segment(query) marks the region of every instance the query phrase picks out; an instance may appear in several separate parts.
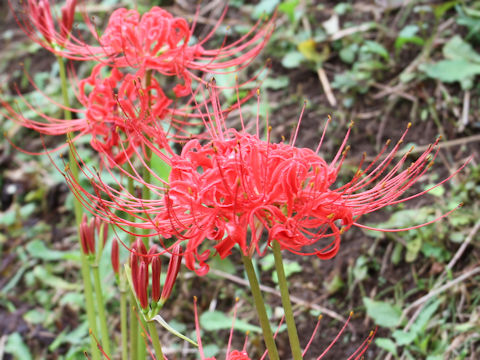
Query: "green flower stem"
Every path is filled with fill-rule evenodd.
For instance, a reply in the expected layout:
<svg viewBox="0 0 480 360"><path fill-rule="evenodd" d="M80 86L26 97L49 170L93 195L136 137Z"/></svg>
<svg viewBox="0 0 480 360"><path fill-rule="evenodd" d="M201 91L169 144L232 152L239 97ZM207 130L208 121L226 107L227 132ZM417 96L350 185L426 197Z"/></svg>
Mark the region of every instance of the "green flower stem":
<svg viewBox="0 0 480 360"><path fill-rule="evenodd" d="M90 274L88 260L85 255L82 251L80 251L81 259L81 271L83 279L85 300L86 300L86 305L87 317L90 329L95 336L98 334L97 327L93 297L93 293ZM91 348L92 360L101 360L101 355L96 343L93 337L91 337ZM79 233L78 236L79 239Z"/></svg>
<svg viewBox="0 0 480 360"><path fill-rule="evenodd" d="M148 332L149 332L157 360L163 360L164 358L161 345L156 327L156 325L154 321L147 321Z"/></svg>
<svg viewBox="0 0 480 360"><path fill-rule="evenodd" d="M139 337L138 332L139 328L138 324L138 320L136 316L136 310L137 306L136 302L135 297L132 291L130 291L130 329L130 352L131 360L138 360L138 339ZM142 360L144 359L139 359Z"/></svg>
<svg viewBox="0 0 480 360"><path fill-rule="evenodd" d="M135 195L135 191L134 182L132 178L128 176L128 182L127 186L128 190L129 193L134 196ZM132 234L135 232L135 228L132 224L129 227L130 234L129 235L130 244L133 244L135 240L135 236ZM133 170L129 164L126 164L131 175L132 173L133 175ZM129 214L128 216L130 221L134 221L135 219L133 215Z"/></svg>
<svg viewBox="0 0 480 360"><path fill-rule="evenodd" d="M97 303L97 307L100 323L101 336L101 341L104 351L109 355L111 355L111 350L108 330L105 312L105 306L100 279L100 276L98 264L91 264L92 272L93 270L94 284L95 290Z"/></svg>
<svg viewBox="0 0 480 360"><path fill-rule="evenodd" d="M146 165L143 170L143 179L146 183L150 183L151 181L151 175L150 170L151 164L152 150L148 147L146 147L145 152L145 163ZM147 88L151 86L152 76L152 72L151 70L147 70L145 77L145 84ZM142 195L143 199L147 200L150 199L150 191L149 187L145 186L144 186L142 190ZM151 106L151 100L149 97L149 106ZM150 98L150 91L148 91L148 95Z"/></svg>
<svg viewBox="0 0 480 360"><path fill-rule="evenodd" d="M97 335L97 329L92 287L87 257L80 250L81 264L81 271L83 280L85 300L86 300L86 309L89 326L93 334ZM61 88L64 106L68 108L70 105L68 95L68 85L65 68L64 59L57 55L57 61L59 66L59 70L61 82ZM73 177L78 180L78 176L79 172L78 165L71 150L69 152L69 163L71 172ZM74 211L77 227L80 225L83 211L81 203L75 198L74 201ZM91 351L93 360L100 360L100 352L94 340L91 336ZM67 121L72 119L72 113L67 109L64 109L64 116ZM70 133L66 135L68 142L72 137ZM78 233L77 238L80 244L80 236Z"/></svg>
<svg viewBox="0 0 480 360"><path fill-rule="evenodd" d="M127 294L125 280L123 272L120 275L120 304L121 326L122 352L122 360L128 360L128 341L127 318Z"/></svg>
<svg viewBox="0 0 480 360"><path fill-rule="evenodd" d="M273 250L275 262L275 266L278 277L278 283L280 288L282 303L284 310L288 333L291 350L292 354L294 360L299 360L303 359L302 352L300 346L298 335L293 314L292 307L289 294L287 280L285 274L282 258L280 245L277 241L273 241Z"/></svg>
<svg viewBox="0 0 480 360"><path fill-rule="evenodd" d="M248 256L242 255L242 258L247 275L250 285L250 287L262 330L265 343L268 351L268 355L271 360L279 360L278 352L272 332L266 311L260 288L251 259Z"/></svg>
<svg viewBox="0 0 480 360"><path fill-rule="evenodd" d="M146 359L146 342L145 344L146 334L145 335L144 332L143 328L140 325L138 335L138 358L139 360ZM141 314L140 317L142 316Z"/></svg>

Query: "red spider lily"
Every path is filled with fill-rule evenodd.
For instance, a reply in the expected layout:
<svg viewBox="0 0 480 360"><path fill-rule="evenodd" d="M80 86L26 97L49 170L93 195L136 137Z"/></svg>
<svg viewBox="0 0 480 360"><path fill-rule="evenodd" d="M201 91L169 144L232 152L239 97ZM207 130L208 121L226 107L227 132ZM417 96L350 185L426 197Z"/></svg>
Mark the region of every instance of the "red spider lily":
<svg viewBox="0 0 480 360"><path fill-rule="evenodd" d="M84 14L84 20L92 36L100 44L95 46L89 45L82 36L75 36L71 31L76 1L69 0L62 12L61 31L57 32L54 27L49 4L46 0L28 0L23 6L22 16L16 15L18 23L28 36L48 50L60 56L73 60L93 60L110 66L136 68L142 70L153 70L165 76L175 76L184 82L175 86L174 91L177 97L190 95L192 79L204 81L193 72L197 71L215 73L228 73L230 67L237 67L236 71L247 67L263 48L271 35L273 30L274 15L269 21L259 20L246 34L230 44L223 44L219 49L206 49L205 45L213 36L221 25L227 11L227 6L218 21L207 35L201 40L192 44L198 11L194 22L190 25L185 19L174 16L162 8L155 7L141 16L137 10L118 9L113 12L103 33L98 36L98 30L91 22L88 15Z"/></svg>
<svg viewBox="0 0 480 360"><path fill-rule="evenodd" d="M410 125L395 146L387 152L389 141L373 161L362 169L363 159L354 177L343 186L334 186L348 149L346 145L350 131L349 129L338 152L329 163L318 154L327 126L316 151L294 147L296 132L290 143L272 143L268 132L266 141L243 130L228 130L214 90L210 101L213 111L207 108L205 121L211 140L204 144L195 139L187 142L180 155L165 155L156 151L172 168L168 184L161 186L147 184L137 172L131 176L143 186L151 187L154 199L141 199L121 188L107 186L97 174L88 174L96 193L90 194L70 177L68 181L75 194L90 211L123 227L130 226L153 230L148 236L160 235L166 237L173 235L186 244L185 254L186 266L201 275L209 271L206 262L211 253L212 246L223 259L237 243L243 254L250 257L254 252L263 255L273 240L277 240L283 249L300 255L315 255L322 259L332 258L339 250L341 234L353 226L372 229L358 222L359 217L389 205L395 205L422 195L447 181L464 167L468 161L453 174L428 190L402 197L429 169L438 153L438 139L414 161L407 165L408 152L394 162ZM373 229L381 231L399 231L418 228L446 216L449 212L432 221L405 229ZM116 210L128 213L136 220L127 220L121 217ZM251 235L247 238L249 228Z"/></svg>
<svg viewBox="0 0 480 360"><path fill-rule="evenodd" d="M21 2L23 9L22 19L17 17L17 22L25 33L36 42L48 49L52 49L58 45L62 47L68 43L73 25L75 11L78 0L67 0L65 5L61 9L61 17L53 18L49 0L26 0ZM57 21L60 31L56 31L55 23ZM9 4L13 11L13 5L10 0Z"/></svg>
<svg viewBox="0 0 480 360"><path fill-rule="evenodd" d="M112 163L123 164L134 152L133 147L142 147L144 137L148 137L155 141L160 147L167 142L166 133L162 130L160 121L168 121L173 128L180 129L186 122L182 120L178 120L175 114L181 114L180 110L176 111L169 107L173 101L166 97L157 80L151 78L149 87L142 84L142 74L124 74L115 68L110 69L100 64L95 66L90 76L78 82L78 89L77 98L82 106L78 109L67 108L62 105L58 105L71 111L76 115L75 119L69 120L51 117L42 113L33 106L25 101L29 108L39 116L42 120L34 120L26 118L7 103L2 102L4 109L1 113L12 120L17 122L24 126L46 135L63 135L74 132L77 137L91 134L91 145L94 149L110 158Z"/></svg>

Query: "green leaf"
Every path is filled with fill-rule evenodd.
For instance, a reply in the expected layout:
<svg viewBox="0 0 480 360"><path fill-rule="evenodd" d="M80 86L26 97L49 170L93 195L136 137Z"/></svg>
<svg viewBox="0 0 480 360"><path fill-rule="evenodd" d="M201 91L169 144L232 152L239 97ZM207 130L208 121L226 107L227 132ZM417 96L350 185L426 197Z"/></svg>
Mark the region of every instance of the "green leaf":
<svg viewBox="0 0 480 360"><path fill-rule="evenodd" d="M267 14L268 15L272 14L275 9L275 7L279 4L280 0L261 0L255 7L253 12L253 16L256 18L260 18L263 14Z"/></svg>
<svg viewBox="0 0 480 360"><path fill-rule="evenodd" d="M445 13L459 3L459 0L455 0L451 1L447 1L437 5L434 5L434 14L437 20L443 17Z"/></svg>
<svg viewBox="0 0 480 360"><path fill-rule="evenodd" d="M417 337L415 333L411 332L406 332L402 330L397 330L392 333L392 335L396 341L397 345L402 346L411 344L416 338Z"/></svg>
<svg viewBox="0 0 480 360"><path fill-rule="evenodd" d="M219 270L229 274L235 274L236 270L235 266L231 260L227 257L225 259L221 259L218 255L214 257L209 261L209 264L213 270L214 269ZM213 274L212 274L208 276L210 276L214 278L218 278L219 277Z"/></svg>
<svg viewBox="0 0 480 360"><path fill-rule="evenodd" d="M81 285L75 283L71 283L64 280L60 277L54 275L50 272L43 266L38 265L34 267L33 273L37 279L46 285L51 287L55 289L72 290L80 290Z"/></svg>
<svg viewBox="0 0 480 360"><path fill-rule="evenodd" d="M39 258L46 261L52 261L66 259L70 258L76 254L73 252L65 252L51 249L47 248L43 241L37 239L30 242L26 245L26 249L29 254L32 258Z"/></svg>
<svg viewBox="0 0 480 360"><path fill-rule="evenodd" d="M358 44L354 43L344 47L340 50L339 55L341 60L346 63L351 64L354 62L357 52L359 48Z"/></svg>
<svg viewBox="0 0 480 360"><path fill-rule="evenodd" d="M387 327L392 328L398 326L400 323L402 311L401 311L400 307L381 301L377 301L364 297L363 300L368 316L372 318L376 324L383 327Z"/></svg>
<svg viewBox="0 0 480 360"><path fill-rule="evenodd" d="M229 317L222 312L218 311L209 311L203 313L200 317L200 321L201 327L207 331L214 331L231 329L233 321L231 317ZM261 333L261 328L257 326L248 323L242 320L236 319L234 325L234 329L244 332L251 331L249 332Z"/></svg>
<svg viewBox="0 0 480 360"><path fill-rule="evenodd" d="M293 261L284 261L283 264L286 278L288 279L292 274L301 272L302 268L297 262ZM276 283L278 284L278 276L276 270L272 275L272 280Z"/></svg>
<svg viewBox="0 0 480 360"><path fill-rule="evenodd" d="M442 51L445 58L452 60L464 60L476 63L480 63L480 54L477 53L470 44L466 42L458 35L456 35L447 42L443 47Z"/></svg>
<svg viewBox="0 0 480 360"><path fill-rule="evenodd" d="M198 344L193 340L182 334L169 325L161 316L157 314L157 315L152 318L151 321L155 320L156 321L163 327L168 331L174 335L192 344L193 345L198 347Z"/></svg>
<svg viewBox="0 0 480 360"><path fill-rule="evenodd" d="M388 52L384 46L377 42L368 40L366 41L365 41L361 48L361 51L373 53L379 55L385 59L387 61L388 61L390 57Z"/></svg>
<svg viewBox="0 0 480 360"><path fill-rule="evenodd" d="M282 1L278 7L278 11L284 13L288 16L290 23L294 23L297 15L295 10L298 5L300 1L298 0L291 0L289 1Z"/></svg>
<svg viewBox="0 0 480 360"><path fill-rule="evenodd" d="M463 59L458 59L454 60L443 60L438 62L434 64L423 64L419 69L423 71L430 77L439 80L443 82L450 83L454 82L461 81L474 76L480 73L480 64L476 64Z"/></svg>
<svg viewBox="0 0 480 360"><path fill-rule="evenodd" d="M280 76L278 77L274 77L276 78L269 77L264 80L262 84L262 88L276 90L278 90L286 88L289 84L289 78L286 76Z"/></svg>
<svg viewBox="0 0 480 360"><path fill-rule="evenodd" d="M411 43L416 44L421 46L424 44L424 40L418 36L416 35L420 28L416 25L407 25L400 31L394 45L396 50L400 50L406 43Z"/></svg>
<svg viewBox="0 0 480 360"><path fill-rule="evenodd" d="M40 324L44 323L47 317L50 313L48 313L43 309L34 309L27 311L23 316L24 320L29 323L34 324Z"/></svg>
<svg viewBox="0 0 480 360"><path fill-rule="evenodd" d="M5 351L13 355L14 359L23 360L32 360L32 356L27 346L19 333L16 332L9 335L5 347Z"/></svg>
<svg viewBox="0 0 480 360"><path fill-rule="evenodd" d="M379 347L387 351L392 354L396 357L398 357L398 354L396 349L396 345L391 339L387 338L376 338L375 340L375 344Z"/></svg>
<svg viewBox="0 0 480 360"><path fill-rule="evenodd" d="M411 262L415 261L422 247L422 245L423 241L421 236L416 236L412 238L407 240L405 260L407 262Z"/></svg>
<svg viewBox="0 0 480 360"><path fill-rule="evenodd" d="M299 51L290 51L283 57L282 61L282 65L286 68L294 68L298 67L305 58Z"/></svg>

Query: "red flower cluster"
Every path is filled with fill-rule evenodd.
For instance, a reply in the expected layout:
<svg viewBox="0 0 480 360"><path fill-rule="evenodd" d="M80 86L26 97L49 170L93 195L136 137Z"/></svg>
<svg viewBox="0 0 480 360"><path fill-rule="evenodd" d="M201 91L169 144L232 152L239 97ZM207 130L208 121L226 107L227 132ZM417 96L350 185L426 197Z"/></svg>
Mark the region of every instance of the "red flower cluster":
<svg viewBox="0 0 480 360"><path fill-rule="evenodd" d="M186 143L180 155L175 155L173 151L163 158L172 168L169 180L164 186L156 186L145 182L138 173L132 177L141 184L150 188L157 198L141 199L121 188L110 187L94 174L89 174L96 193L91 195L70 178L70 185L77 197L93 212L121 226L132 226L153 231L147 236L178 237L177 243L184 242L186 266L201 275L208 272L207 260L214 249L223 259L237 243L244 256L251 256L254 252L263 255L274 239L279 242L282 249L301 255L315 255L322 259L330 259L339 251L341 234L353 226L369 228L357 222L362 215L420 196L431 189L405 197L401 197L431 166L437 154L438 139L422 154L407 166L408 151L393 163L410 125L395 146L387 153L389 141L377 157L363 169L361 163L354 177L344 185L336 187L335 182L347 152L348 131L340 148L331 163L326 161L318 154L321 142L316 151L294 147L295 135L291 143L271 143L269 133L264 141L259 136L227 128L218 100L213 90L204 119L211 139L206 144L194 139ZM136 221L124 219L116 210L130 214ZM432 188L448 180L461 169ZM375 230L398 231L409 229ZM158 149L152 149L161 155Z"/></svg>
<svg viewBox="0 0 480 360"><path fill-rule="evenodd" d="M33 105L26 103L38 116L39 120L26 118L7 103L0 101L5 109L1 113L10 119L46 135L63 135L76 132L75 138L88 134L92 137L91 146L110 160L110 165L122 165L134 152L136 148L144 148L143 138L147 138L161 148L165 146L168 139L183 139L191 135L184 125L195 125L189 120L195 107L190 106L191 99L179 103L178 99L193 94L192 83L194 79L203 82L202 73L217 73L235 67L237 71L247 66L263 48L273 29L273 19L266 22L259 21L249 32L232 43L213 50L205 50L204 45L214 35L225 15L226 9L210 33L201 41L191 44L195 23L190 27L185 19L176 17L156 6L142 16L135 10L119 9L113 12L102 35L98 36L97 31L85 14L84 18L93 36L101 45L93 46L74 36L71 30L77 1L68 1L62 12L60 32L55 30L49 2L44 0L28 0L24 5L24 16L16 19L27 34L48 50L59 56L74 60L92 60L97 63L90 76L76 82L76 93L80 108L74 109L58 104L63 109L73 112L75 119L69 120L48 116L35 109ZM172 91L165 88L165 77L170 79ZM72 81L76 80L72 68ZM165 128L163 122L169 122Z"/></svg>

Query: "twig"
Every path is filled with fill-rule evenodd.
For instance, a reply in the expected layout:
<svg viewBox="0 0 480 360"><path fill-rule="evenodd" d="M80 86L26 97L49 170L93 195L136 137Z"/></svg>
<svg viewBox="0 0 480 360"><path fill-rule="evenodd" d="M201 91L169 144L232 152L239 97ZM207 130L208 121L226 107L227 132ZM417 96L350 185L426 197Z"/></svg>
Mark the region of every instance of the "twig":
<svg viewBox="0 0 480 360"><path fill-rule="evenodd" d="M414 102L418 101L417 97L414 96L405 92L404 93L405 86L406 85L402 83L397 85L393 87L382 84L375 82L371 85L374 87L383 90L371 97L374 99L379 99L383 98L388 95L392 94L396 94L398 96L410 101Z"/></svg>
<svg viewBox="0 0 480 360"><path fill-rule="evenodd" d="M408 313L412 309L418 306L425 304L429 300L447 290L457 284L476 274L480 273L480 266L479 266L465 273L451 281L440 287L431 291L408 306L403 312L402 317ZM409 330L416 318L414 315L404 329L405 332Z"/></svg>
<svg viewBox="0 0 480 360"><path fill-rule="evenodd" d="M438 286L439 284L443 279L446 275L447 271L451 270L455 265L456 263L463 254L467 247L473 239L477 232L479 231L480 227L480 219L474 226L463 243L462 244L457 251L454 256L448 264L447 266L436 282L435 286Z"/></svg>
<svg viewBox="0 0 480 360"><path fill-rule="evenodd" d="M330 83L323 67L319 67L317 70L317 73L328 101L331 106L334 107L338 104L331 88Z"/></svg>
<svg viewBox="0 0 480 360"><path fill-rule="evenodd" d="M466 91L464 95L463 101L462 114L460 120L460 124L458 130L459 132L463 132L463 131L468 124L469 123L469 119L470 99L470 91Z"/></svg>
<svg viewBox="0 0 480 360"><path fill-rule="evenodd" d="M360 25L351 27L337 31L328 38L327 41L333 41L338 40L344 37L354 34L358 32L362 32L367 31L377 26L374 22L370 22L368 23L364 23Z"/></svg>

